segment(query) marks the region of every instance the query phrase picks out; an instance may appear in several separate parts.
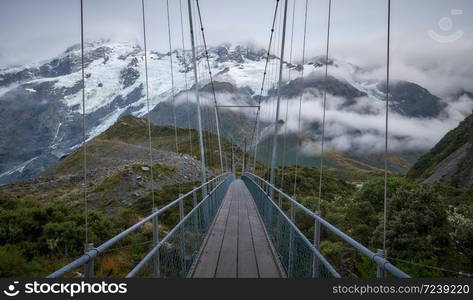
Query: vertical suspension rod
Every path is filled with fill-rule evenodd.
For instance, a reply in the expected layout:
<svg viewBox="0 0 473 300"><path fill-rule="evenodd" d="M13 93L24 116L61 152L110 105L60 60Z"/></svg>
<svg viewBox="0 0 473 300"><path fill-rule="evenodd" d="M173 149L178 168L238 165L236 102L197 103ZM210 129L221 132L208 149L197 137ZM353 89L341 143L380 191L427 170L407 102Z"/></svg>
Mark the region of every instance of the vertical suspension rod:
<svg viewBox="0 0 473 300"><path fill-rule="evenodd" d="M151 190L152 207L155 208L154 185L153 162L152 142L151 125L150 105L149 96L149 82L148 71L147 48L146 26L145 9L145 4L144 0L140 3L142 4L142 21L143 33L144 47L145 69L145 74L146 96L147 107L148 139L149 156L150 164Z"/></svg>
<svg viewBox="0 0 473 300"><path fill-rule="evenodd" d="M288 0L284 0L284 14L282 28L281 50L279 71L278 88L277 93L276 114L275 119L273 141L272 150L271 165L270 182L273 186L275 183L275 172L276 164L277 142L277 138L279 123L280 104L281 96L281 90L283 71L284 54L285 46L286 25L287 19L287 14ZM273 200L274 192L271 188L271 198Z"/></svg>
<svg viewBox="0 0 473 300"><path fill-rule="evenodd" d="M202 184L206 183L206 175L205 156L203 139L202 126L202 121L200 101L199 94L199 84L197 72L197 65L196 56L195 41L193 23L192 9L191 0L188 0L188 7L190 30L191 40L193 63L195 84L194 85L195 94L197 105L198 133L199 131L199 141L201 160L201 170ZM207 195L207 189L204 184L203 189L204 195Z"/></svg>
<svg viewBox="0 0 473 300"><path fill-rule="evenodd" d="M169 8L169 0L166 0L167 23L168 27L168 39L170 58L170 64L171 86L171 92L173 108L174 131L175 135L175 143L176 153L179 153L178 138L177 122L176 111L175 95L174 76L173 64L172 51L171 27L170 13Z"/></svg>
<svg viewBox="0 0 473 300"><path fill-rule="evenodd" d="M204 50L205 52L209 75L212 91L214 102L214 110L216 122L217 137L218 139L219 153L221 172L224 172L223 161L222 149L220 129L220 122L219 118L218 107L215 90L214 83L209 60L209 56L207 46L202 19L199 2L200 1L196 0L197 7L200 27L202 35L202 39L204 46Z"/></svg>
<svg viewBox="0 0 473 300"><path fill-rule="evenodd" d="M83 185L84 211L84 220L85 242L86 247L89 244L88 239L88 214L87 191L87 165L86 136L86 132L85 109L85 86L84 53L84 19L83 0L80 0L80 11L81 33L81 74L82 96L82 112L83 146L83 176L84 180Z"/></svg>
<svg viewBox="0 0 473 300"><path fill-rule="evenodd" d="M257 109L255 124L252 138L255 142L254 154L253 165L254 172L256 173L256 162L257 152L258 140L259 122L259 118L261 111L261 104L262 96L264 88L265 81L267 74L271 48L273 40L275 23L276 21L279 3L279 0L277 0L275 6L271 30L270 38L266 57L265 66L263 76L262 84L258 100L258 111Z"/></svg>
<svg viewBox="0 0 473 300"><path fill-rule="evenodd" d="M192 134L190 116L190 111L189 106L190 108L189 93L188 89L187 66L188 66L185 51L184 26L184 21L182 10L183 12L182 5L182 0L179 0L180 17L181 29L182 54L186 68L184 75L185 84L186 98L187 110L186 108L187 113L188 129L189 141L190 151L191 157L194 153L193 151L192 140Z"/></svg>
<svg viewBox="0 0 473 300"><path fill-rule="evenodd" d="M330 37L331 18L332 0L329 0L328 7L327 35L326 44L325 67L324 81L323 100L323 108L322 127L321 148L320 161L319 188L318 195L319 199L315 210L320 212L320 208L322 195L323 169L324 165L325 129L326 117L326 106L328 75L328 68Z"/></svg>
<svg viewBox="0 0 473 300"><path fill-rule="evenodd" d="M305 0L305 5L304 26L302 56L302 60L301 65L302 63L301 78L301 91L303 91L304 85L304 75L305 55L306 43L307 23L308 1L309 0ZM297 149L295 152L295 168L294 177L293 192L293 196L296 197L297 189L297 180L299 159L298 155L300 148L300 142L298 141L297 145ZM298 134L301 135L301 120L302 104L303 92L301 92L299 99L298 122Z"/></svg>
<svg viewBox="0 0 473 300"><path fill-rule="evenodd" d="M387 196L388 168L388 138L389 130L388 132L389 111L390 75L390 34L391 12L391 2L392 1L388 0L387 17L387 37L386 62L387 66L386 71L386 95L385 118L385 146L384 169L384 201L383 224L383 251L386 256L386 241L387 219Z"/></svg>

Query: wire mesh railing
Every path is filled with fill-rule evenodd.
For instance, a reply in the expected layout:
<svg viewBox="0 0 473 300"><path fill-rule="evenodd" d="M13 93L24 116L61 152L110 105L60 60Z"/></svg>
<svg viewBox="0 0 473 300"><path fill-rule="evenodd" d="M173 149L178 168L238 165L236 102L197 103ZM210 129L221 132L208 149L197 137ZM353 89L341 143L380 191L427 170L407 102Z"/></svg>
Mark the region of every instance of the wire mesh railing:
<svg viewBox="0 0 473 300"><path fill-rule="evenodd" d="M245 173L242 178L255 200L258 209L281 262L286 271L288 277L300 278L341 277L338 273L319 251L318 247L317 234L320 230L322 226L327 230L339 237L352 246L357 251L368 258L377 265L377 269L378 277L384 277L383 274L387 272L396 277L405 278L411 277L393 265L380 254L373 252L332 225L315 213L311 211L279 189L272 185L264 179L251 173ZM314 220L314 242L310 242L307 238L295 224L294 219L296 209ZM274 199L280 199L284 201L288 201L290 205L290 209L289 218L284 211L271 199L270 195L274 195Z"/></svg>
<svg viewBox="0 0 473 300"><path fill-rule="evenodd" d="M177 277L182 278L186 276L196 256L231 183L236 178L232 173L226 173L218 176L187 193L159 209L155 208L151 214L99 246L95 247L89 247L84 255L48 276L48 278L56 278L64 276L76 270L81 266L85 266L86 273L93 277L93 263L95 258L104 253L111 247L146 224L151 222L153 234L152 248L136 266L128 273L127 277L139 276L144 277ZM164 213L177 205L179 209L179 222L161 238L159 217ZM191 197L194 206L188 213L184 215L184 200Z"/></svg>
<svg viewBox="0 0 473 300"><path fill-rule="evenodd" d="M234 175L230 174L214 189L186 215L182 217L179 223L160 241L156 241L154 247L126 277L136 277L134 276L147 277L154 276L168 278L185 278L187 275L201 247L207 233L221 205L229 186L234 179Z"/></svg>
<svg viewBox="0 0 473 300"><path fill-rule="evenodd" d="M269 237L279 258L281 264L284 268L288 278L337 278L341 276L338 273L297 227L275 202L270 200L269 195L261 186L257 184L250 174L246 174L242 178L253 197ZM294 214L294 207L291 208L291 218Z"/></svg>

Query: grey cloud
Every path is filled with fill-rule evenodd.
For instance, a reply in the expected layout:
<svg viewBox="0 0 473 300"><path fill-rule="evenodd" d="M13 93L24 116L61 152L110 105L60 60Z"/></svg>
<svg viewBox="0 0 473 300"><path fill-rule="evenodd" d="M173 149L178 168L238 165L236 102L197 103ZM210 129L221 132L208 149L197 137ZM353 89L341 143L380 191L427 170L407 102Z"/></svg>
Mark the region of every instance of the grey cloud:
<svg viewBox="0 0 473 300"><path fill-rule="evenodd" d="M385 126L384 102L365 97L357 98L355 107L342 107L343 99L329 95L327 99L326 118L326 146L328 151L335 151L344 152L349 151L362 153L373 152L380 152L384 150ZM458 102L449 103L444 117L440 119L418 118L410 118L391 112L389 118L389 149L394 152L409 151L424 151L432 147L449 130L457 125L473 108L473 100L463 96ZM305 140L301 150L313 153L320 150L320 132L316 132L310 124L316 123L322 124L322 98L314 97L312 93L305 93L303 98L301 119L303 123L303 131L306 136L311 136L312 140ZM287 121L288 132L298 132L298 106L291 104L289 108L289 117ZM264 104L262 116L266 122L271 122L272 115L268 112L274 105L274 99ZM356 106L371 106L370 113L362 113L356 110ZM296 103L299 99L289 99L290 103ZM281 104L285 106L285 100Z"/></svg>

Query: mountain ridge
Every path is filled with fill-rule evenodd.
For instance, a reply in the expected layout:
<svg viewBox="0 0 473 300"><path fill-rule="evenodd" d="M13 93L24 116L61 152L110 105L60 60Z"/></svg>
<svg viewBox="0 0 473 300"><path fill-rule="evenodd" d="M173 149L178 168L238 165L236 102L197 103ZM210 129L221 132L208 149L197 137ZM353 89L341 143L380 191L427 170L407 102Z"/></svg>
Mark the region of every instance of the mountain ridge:
<svg viewBox="0 0 473 300"><path fill-rule="evenodd" d="M444 182L460 188L473 188L473 113L463 121L454 129L450 131L429 151L424 155L420 157L406 175L410 178L428 183L439 182Z"/></svg>
<svg viewBox="0 0 473 300"><path fill-rule="evenodd" d="M69 154L82 145L82 110L80 66L80 50L76 44L54 58L22 67L3 68L0 72L0 101L2 105L0 112L0 133L7 138L0 141L0 184L8 183L30 178L54 165L62 157ZM147 110L144 82L144 54L142 48L133 43L99 41L86 44L85 52L86 126L86 139L90 140L99 135L125 115L146 116ZM239 101L254 104L258 97L265 64L265 50L253 47L222 45L209 48L210 62L215 81L223 83L216 91L220 103L234 104ZM169 56L173 57L175 64L175 93L180 100L180 105L185 105L182 99L189 95L190 101L194 101L192 93L186 93L194 84L190 52L177 49L166 53L148 51L150 80L150 102L151 118L159 125L173 125L173 119L168 117L173 108L169 69ZM371 114L371 109L355 107L360 97L365 98L379 106L383 102L379 88L371 82L355 82L352 77L361 68L332 58L327 63L334 72L331 76L332 88L327 92L346 98L345 109L353 109ZM251 128L254 124L254 116L247 112L227 110L219 110L232 124L223 124L223 133L227 139L231 139L231 132L241 125L242 129L235 132L235 136L245 134L250 137ZM283 62L284 71L293 73L293 83L285 79L284 86L288 87L288 96L297 94L297 74L304 68L309 79L311 72L319 72L325 64L325 58L320 56L308 59L304 67L295 63ZM323 82L318 79L303 91L318 97L323 88ZM263 94L262 100L264 105L269 105L275 90L270 85ZM211 94L209 82L205 79L200 81L202 94ZM204 65L204 49L198 48L199 67ZM177 125L185 128L189 123L184 113ZM272 120L262 120L263 132L267 132ZM209 95L203 105L210 108L213 103ZM270 64L278 61L276 56L270 54ZM310 128L318 125L309 123L303 125ZM424 88L417 86L413 89L419 92ZM436 116L435 112L426 118ZM441 99L430 97L436 101ZM397 103L393 103L395 111Z"/></svg>
<svg viewBox="0 0 473 300"><path fill-rule="evenodd" d="M177 128L177 132L172 126L151 125L152 151L153 160L150 164L148 137L148 120L129 115L121 118L103 133L87 142L86 148L87 170L87 198L93 209L112 211L124 207L149 200L152 187L158 191L169 186L179 187L197 183L201 181L200 157L198 146L198 132L194 129ZM0 196L11 198L33 197L41 202L60 200L70 204L82 201L84 156L83 147L79 147L72 153L61 158L58 163L33 178L15 183L0 186ZM221 172L218 156L214 153L218 138L212 133L204 132L206 144L212 144L213 148L206 147L207 175L209 177ZM226 163L231 159L228 155L231 145L228 141L222 140L223 147L226 152L224 158ZM235 153L237 170L241 168L242 151L236 148ZM178 141L178 153L175 148L176 133ZM151 167L154 171L151 178Z"/></svg>

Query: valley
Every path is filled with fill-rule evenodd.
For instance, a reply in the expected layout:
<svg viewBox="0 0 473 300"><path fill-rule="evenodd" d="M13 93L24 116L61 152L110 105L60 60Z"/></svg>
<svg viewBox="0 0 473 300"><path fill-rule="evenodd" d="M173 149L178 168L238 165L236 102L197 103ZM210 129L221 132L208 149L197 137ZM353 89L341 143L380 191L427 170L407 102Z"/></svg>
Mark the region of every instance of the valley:
<svg viewBox="0 0 473 300"><path fill-rule="evenodd" d="M189 51L176 50L168 53L150 52L150 110L148 114L144 85L143 50L135 44L101 41L86 44L86 116L86 144L82 140L82 113L79 55L79 47L73 46L55 58L32 65L0 70L0 185L0 222L5 225L0 232L0 275L5 277L20 276L44 276L82 252L84 189L91 214L91 239L99 244L149 214L153 199L159 208L200 184L200 160L196 105L193 92L193 75ZM363 70L353 64L335 59L328 60L330 77L326 83L321 75L325 60L315 56L303 65L283 61L284 72L293 76L285 78L281 90L281 117L279 121L276 184L311 210L320 202L324 218L371 249L379 249L381 244L384 161L384 87L381 80L367 79ZM389 196L388 227L389 256L413 276L436 277L453 276L442 271L420 267L415 264L452 268L471 274L473 261L471 254L473 232L472 109L471 103L460 109L458 103L469 103L471 92L438 96L416 83L396 79L392 84L390 108L392 116L388 158ZM219 108L224 170L230 170L233 163L238 176L242 173L245 138L247 143L246 167L251 169L256 146L256 173L268 179L274 128L275 78L269 77L265 93L259 93L266 51L252 47L222 45L210 48L211 70L215 75L214 87L204 76L198 89L201 96L206 169L209 178L221 172L215 124L213 87L220 105L260 105L260 131L254 136L256 109ZM110 257L97 259L97 275L107 277L120 277L150 249L151 228L146 227L123 241ZM322 252L348 277L371 277L373 266L327 232L323 232ZM322 96L327 91L327 116L324 159L324 182L318 195L321 157ZM299 212L295 222L309 239L313 235L313 223ZM178 222L178 210L170 212L163 218L161 228L165 233ZM175 62L175 89L171 90L168 68L170 55ZM204 69L204 49L198 49L199 73ZM148 143L148 117L150 121L152 163ZM84 187L84 147L88 178ZM271 55L269 64L277 64L279 59ZM304 78L297 76L303 68L306 72ZM185 203L186 212L192 208L192 203ZM289 215L289 205L282 207Z"/></svg>
<svg viewBox="0 0 473 300"><path fill-rule="evenodd" d="M13 67L0 70L0 101L2 105L0 112L0 133L4 137L0 142L0 184L11 183L31 178L57 164L61 158L74 152L82 143L79 49L76 44L54 58L31 65ZM329 63L328 101L326 146L334 159L330 164L334 166L348 165L348 169L376 169L383 165L381 156L383 135L382 125L383 97L382 80L367 80L362 69L347 62L331 59ZM86 81L86 139L90 140L104 132L124 116L147 117L143 80L143 49L132 43L114 43L107 41L87 42L85 51ZM450 129L455 127L461 120L449 114L467 93L441 99L415 83L400 81L393 83L391 107L393 122L397 122L390 137L390 170L405 173L418 157L429 149ZM318 164L321 117L321 94L324 84L321 74L324 64L323 57L313 57L304 66L291 62L283 62L284 71L293 75L282 86L282 113L283 131L279 133L289 149L300 149L301 164L311 166ZM259 95L261 75L264 68L264 51L255 47L222 45L209 48L211 67L215 82L215 91L220 105L255 105L261 101L261 125L256 142L265 150L266 137L271 131L272 118L270 111L274 108L275 78L269 77L264 94ZM183 128L196 128L195 100L191 91L193 77L189 51L176 50L169 53L150 52L150 73L154 78L150 85L150 117L155 125L176 125ZM220 109L222 135L229 141L238 136L247 138L249 152L256 145L253 134L256 110L226 109ZM211 86L204 75L200 89L203 119L213 119ZM175 98L172 98L169 74L159 71L169 69L170 55L175 63ZM203 49L198 49L198 68L201 73L204 66ZM302 106L300 133L297 126L299 102ZM277 56L270 56L269 66L279 63ZM215 128L203 123L204 130L215 133ZM407 126L416 126L417 130L411 132L403 129ZM303 67L306 74L303 81L298 75ZM267 155L259 154L258 159L264 161ZM374 145L370 150L365 149L368 142ZM233 141L242 148L243 140ZM456 113L467 115L464 110ZM351 122L354 117L360 121Z"/></svg>

